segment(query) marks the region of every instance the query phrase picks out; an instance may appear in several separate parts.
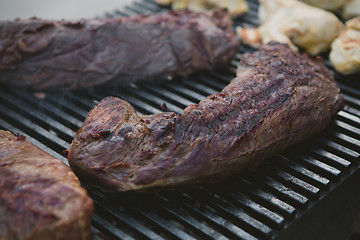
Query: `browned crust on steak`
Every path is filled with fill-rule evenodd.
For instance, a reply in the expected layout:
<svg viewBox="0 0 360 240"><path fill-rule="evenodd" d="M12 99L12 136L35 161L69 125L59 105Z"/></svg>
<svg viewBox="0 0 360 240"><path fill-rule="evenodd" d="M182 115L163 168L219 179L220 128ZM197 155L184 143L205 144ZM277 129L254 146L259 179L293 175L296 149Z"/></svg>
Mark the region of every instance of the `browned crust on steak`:
<svg viewBox="0 0 360 240"><path fill-rule="evenodd" d="M7 131L0 130L0 240L18 240L22 239L31 240L42 240L46 239L57 240L84 240L89 238L90 234L90 227L93 208L93 202L88 196L85 189L80 186L80 182L70 169L60 161L34 146L22 136L15 136Z"/></svg>
<svg viewBox="0 0 360 240"><path fill-rule="evenodd" d="M109 189L121 191L144 190L161 187L175 187L188 184L212 182L237 173L244 169L251 168L285 148L321 131L327 126L333 115L343 107L344 102L339 89L333 77L320 58L311 58L290 49L287 45L272 43L255 52L242 55L236 78L218 94L209 96L198 104L190 105L185 109L183 115L168 112L144 116L138 116L130 104L118 98L110 97L106 98L90 111L83 125L74 138L69 151L69 161L72 168L76 173L87 178L103 189Z"/></svg>
<svg viewBox="0 0 360 240"><path fill-rule="evenodd" d="M91 88L102 84L111 85L125 85L138 80L152 80L165 79L177 76L185 76L196 71L220 67L228 63L236 55L238 44L232 26L232 21L225 10L217 9L204 13L199 13L188 11L170 12L147 15L141 15L127 18L121 17L110 19L101 19L83 20L75 22L63 21L55 21L36 19L8 21L0 21L0 82L7 85L42 90L49 89L56 90L82 88Z"/></svg>

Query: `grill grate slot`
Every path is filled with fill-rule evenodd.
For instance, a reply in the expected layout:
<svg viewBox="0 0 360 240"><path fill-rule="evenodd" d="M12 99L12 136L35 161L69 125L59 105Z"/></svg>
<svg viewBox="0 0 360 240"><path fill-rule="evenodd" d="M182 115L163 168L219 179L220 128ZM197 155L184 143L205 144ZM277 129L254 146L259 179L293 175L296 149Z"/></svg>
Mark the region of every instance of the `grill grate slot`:
<svg viewBox="0 0 360 240"><path fill-rule="evenodd" d="M329 127L317 136L283 152L257 169L240 174L218 184L197 187L183 192L167 192L151 194L133 194L103 193L84 184L95 203L95 211L92 227L92 239L254 239L274 239L282 231L293 223L345 179L359 168L360 148L360 95L360 85L356 83L356 76L347 78L335 73L347 105L344 110L339 112ZM101 87L88 91L69 91L42 93L33 93L29 91L1 86L0 91L0 127L23 134L36 146L68 164L64 150L68 148L75 133L82 123L90 109L106 96L117 96L131 103L139 114L162 113L161 106L164 102L171 111L181 114L187 105L197 103L208 95L221 91L235 75L237 65L241 57L241 53L255 51L247 45L241 45L237 56L226 69L220 69L194 74L188 77L155 83L140 82L127 87ZM122 10L116 10L105 15L109 17L165 11L169 9L160 7L151 0L140 0ZM258 1L247 1L251 10L236 20L234 25L249 26L258 26L257 13ZM331 63L326 58L326 64L332 69Z"/></svg>
<svg viewBox="0 0 360 240"><path fill-rule="evenodd" d="M125 229L128 233L132 235L138 239L164 239L164 237L160 235L151 229L148 222L144 221L144 217L140 216L133 210L131 205L127 206L124 200L120 201L123 204L119 207L107 201L105 203L104 199L105 197L95 193L91 195L95 202L95 213L101 215L106 219L112 220L112 225L116 225L116 228ZM111 226L105 225L102 227L109 227L111 230Z"/></svg>
<svg viewBox="0 0 360 240"><path fill-rule="evenodd" d="M351 108L350 110L349 108L345 110L349 110L348 112L344 111L340 111L338 114L338 118L344 121L349 123L353 126L360 128L360 118L356 116L353 115L353 113L351 113Z"/></svg>
<svg viewBox="0 0 360 240"><path fill-rule="evenodd" d="M355 138L360 135L360 129L355 127L350 124L346 123L342 121L336 120L335 122L338 128L339 128L344 132L349 135L355 137Z"/></svg>
<svg viewBox="0 0 360 240"><path fill-rule="evenodd" d="M300 162L307 166L315 172L317 172L326 177L330 179L337 179L340 177L341 173L341 171L340 170L325 163L319 160L307 155L302 155L298 156L295 156L294 159L295 160ZM284 155L288 157L290 156L286 155Z"/></svg>
<svg viewBox="0 0 360 240"><path fill-rule="evenodd" d="M291 219L295 217L296 210L297 209L284 201L280 199L275 195L273 193L262 188L264 186L257 186L250 182L249 182L245 179L239 179L239 182L235 183L237 188L238 187L244 190L245 193L248 193L250 197L252 197L260 204L275 212L277 212L281 215L289 219Z"/></svg>
<svg viewBox="0 0 360 240"><path fill-rule="evenodd" d="M226 199L236 207L234 208L240 208L244 209L247 213L255 218L255 219L260 220L266 224L264 225L270 226L276 228L281 228L284 224L284 217L274 211L272 211L256 202L256 200L253 200L246 195L240 192L234 191L234 189L230 187L226 184L222 184L218 186L211 188L211 192L217 192L217 193L221 199Z"/></svg>
<svg viewBox="0 0 360 240"><path fill-rule="evenodd" d="M160 90L159 88L152 86L144 86L144 89L160 97L161 98L165 99L175 105L179 108L181 108L181 113L185 107L193 103L193 102L185 98L178 95L173 94L172 92L165 89Z"/></svg>
<svg viewBox="0 0 360 240"><path fill-rule="evenodd" d="M63 140L66 142L71 142L75 134L73 131L68 128L42 112L38 110L31 105L30 106L27 102L19 101L19 99L15 98L11 95L5 93L0 96L0 101L4 101L6 105L11 106L11 109L24 113L32 122L36 122L43 128L53 132ZM68 143L63 143L66 145Z"/></svg>
<svg viewBox="0 0 360 240"><path fill-rule="evenodd" d="M311 149L310 152L319 158L323 160L322 161L331 163L333 165L339 169L345 170L349 168L352 163L330 152L323 150L325 149L321 149L315 148L317 149Z"/></svg>
<svg viewBox="0 0 360 240"><path fill-rule="evenodd" d="M244 239L248 240L252 239L256 239L255 237L241 228L237 226L228 219L220 216L216 210L207 205L207 203L202 201L202 199L197 199L187 193L185 193L178 196L174 199L172 195L170 199L175 202L180 201L187 210L214 228L220 231L222 234L231 239Z"/></svg>
<svg viewBox="0 0 360 240"><path fill-rule="evenodd" d="M198 189L193 195L196 199L201 199L201 201L212 209L219 215L224 217L224 219L229 219L235 224L247 228L256 236L264 238L269 238L271 234L271 228L254 217L240 206L236 206L232 203L222 198L221 193L223 191L218 191L214 195L213 191L202 188Z"/></svg>
<svg viewBox="0 0 360 240"><path fill-rule="evenodd" d="M337 142L337 143L348 147L348 148L356 150L358 152L360 152L360 142L359 140L347 135L340 132L330 131L328 131L327 136L335 142Z"/></svg>
<svg viewBox="0 0 360 240"><path fill-rule="evenodd" d="M212 239L227 238L223 234L218 232L217 230L213 228L208 224L200 217L195 216L193 212L185 207L184 206L180 207L170 199L163 194L158 194L157 196L159 201L161 202L161 208L170 214L172 214L174 218L189 230L189 232L193 232L201 238L208 239Z"/></svg>
<svg viewBox="0 0 360 240"><path fill-rule="evenodd" d="M92 229L93 235L96 236L101 239L104 239L102 232L107 234L108 236L112 238L125 239L137 239L122 230L121 230L115 226L105 218L103 218L100 216L96 214L94 214L92 220L93 227L98 229ZM147 239L145 235L141 236L145 238L142 239Z"/></svg>
<svg viewBox="0 0 360 240"><path fill-rule="evenodd" d="M358 158L359 158L359 153L353 150L341 145L324 138L320 138L319 141L320 145L321 144L323 151L327 150L329 152L328 156L330 153L331 152L335 152L339 155L349 160L354 160ZM341 159L339 158L335 159L332 160L334 160Z"/></svg>
<svg viewBox="0 0 360 240"><path fill-rule="evenodd" d="M184 97L190 100L194 103L194 102L197 103L203 99L207 96L206 94L202 94L195 91L184 86L180 85L175 85L167 84L166 87L166 89L168 89L176 94Z"/></svg>
<svg viewBox="0 0 360 240"><path fill-rule="evenodd" d="M70 144L61 139L53 132L43 128L41 126L33 124L33 122L29 119L25 118L25 115L22 115L11 109L5 106L0 104L0 108L4 109L4 114L2 117L12 123L16 123L15 127L19 129L27 129L25 130L27 131L23 130L30 135L37 135L38 140L40 137L46 144L47 145L51 145L51 148L55 150L57 152L61 154L63 151L63 149L67 149L70 145Z"/></svg>
<svg viewBox="0 0 360 240"><path fill-rule="evenodd" d="M266 225L276 228L281 229L284 225L284 217L275 212L270 210L256 202L252 200L245 195L240 193L235 192L234 194L231 193L229 188L230 196L227 194L224 195L229 199L234 201L239 204L254 215L257 219L261 219Z"/></svg>
<svg viewBox="0 0 360 240"><path fill-rule="evenodd" d="M308 198L318 198L320 193L320 189L296 177L286 172L276 169L273 174L272 177L285 185L289 186L290 189L294 189L298 192L304 193L302 194L310 197Z"/></svg>
<svg viewBox="0 0 360 240"><path fill-rule="evenodd" d="M316 173L297 163L291 161L282 155L281 158L277 158L275 159L277 166L278 164L281 169L281 167L285 168L285 171L291 173L291 175L297 176L301 179L303 179L313 185L318 187L319 188L326 189L330 182L330 180Z"/></svg>
<svg viewBox="0 0 360 240"><path fill-rule="evenodd" d="M309 203L309 199L299 193L296 192L290 188L268 176L267 176L263 179L262 184L263 184L271 191L275 192L278 197L286 202L287 202L301 209L305 209L308 205Z"/></svg>
<svg viewBox="0 0 360 240"><path fill-rule="evenodd" d="M73 116L74 117L78 120L82 122L85 118L86 115L91 108L87 106L82 108L80 103L73 101L67 97L60 96L60 100L61 104L59 106L59 96L55 96L49 95L48 94L47 101L58 107L61 107L62 110L69 115Z"/></svg>
<svg viewBox="0 0 360 240"><path fill-rule="evenodd" d="M173 239L177 238L178 239L197 239L196 233L193 231L189 231L182 226L181 223L177 222L168 212L156 207L156 201L150 198L150 201L145 202L141 201L137 198L129 198L134 204L135 202L137 207L134 207L138 213L142 215L161 228L161 232L167 232L168 238ZM195 234L194 237L188 234ZM147 209L155 209L150 211Z"/></svg>
<svg viewBox="0 0 360 240"><path fill-rule="evenodd" d="M34 107L35 106L44 114L50 117L51 117L63 125L74 131L75 131L81 126L83 122L73 117L73 115L68 114L63 111L58 107L60 107L59 103L55 104L51 104L50 101L44 100L35 99L35 97L27 92L23 91L19 91L14 89L10 89L8 93L11 93L15 98L20 100L20 98L22 102L26 102Z"/></svg>

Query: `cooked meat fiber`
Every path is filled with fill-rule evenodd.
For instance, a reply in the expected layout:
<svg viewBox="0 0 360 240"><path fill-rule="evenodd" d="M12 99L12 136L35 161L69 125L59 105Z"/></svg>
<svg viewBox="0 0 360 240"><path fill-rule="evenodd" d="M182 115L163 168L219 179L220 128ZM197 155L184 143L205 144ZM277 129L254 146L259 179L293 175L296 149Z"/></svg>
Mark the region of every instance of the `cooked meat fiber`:
<svg viewBox="0 0 360 240"><path fill-rule="evenodd" d="M210 69L224 65L230 61L236 54L238 46L232 27L232 21L225 10L218 9L207 12L199 13L187 11L160 13L156 15L150 15L136 16L128 18L98 19L73 22L61 21L57 22L37 19L8 21L0 21L0 83L13 86L29 88L39 90L51 89L56 90L82 88L90 88L101 84L114 85L125 85L138 80L154 80L171 78L175 76L184 76L199 70Z"/></svg>
<svg viewBox="0 0 360 240"><path fill-rule="evenodd" d="M74 171L104 189L123 191L136 190L146 191L152 188L166 187L171 188L188 184L214 182L239 172L244 169L255 167L261 162L287 147L323 130L334 114L342 108L344 102L339 89L330 72L324 65L320 58L312 58L296 52L286 45L271 42L255 53L242 55L236 78L218 94L209 96L199 103L186 107L183 115L167 112L144 116L139 116L130 104L118 98L110 97L104 99L90 111L83 125L77 133L71 145L69 153L69 162Z"/></svg>
<svg viewBox="0 0 360 240"><path fill-rule="evenodd" d="M93 207L92 201L88 196L85 189L82 188L77 178L70 169L61 162L34 146L22 136L15 136L9 132L0 130L0 240L74 240L84 240L89 238L90 234L90 226Z"/></svg>

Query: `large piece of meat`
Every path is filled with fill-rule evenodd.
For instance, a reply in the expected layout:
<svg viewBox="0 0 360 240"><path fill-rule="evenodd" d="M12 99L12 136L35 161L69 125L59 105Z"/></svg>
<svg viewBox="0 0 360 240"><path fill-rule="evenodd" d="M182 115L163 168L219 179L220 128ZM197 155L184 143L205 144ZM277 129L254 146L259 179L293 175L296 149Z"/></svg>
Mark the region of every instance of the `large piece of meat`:
<svg viewBox="0 0 360 240"><path fill-rule="evenodd" d="M43 20L37 19L6 21L0 21L0 83L12 86L23 87L39 90L50 89L56 90L80 88L89 88L102 84L113 85L120 84L125 85L135 81L144 79L149 80L165 79L180 75L184 76L196 71L222 66L229 62L237 52L238 44L232 29L232 21L225 10L216 9L208 12L198 13L189 11L171 12L125 18L84 20L76 22Z"/></svg>
<svg viewBox="0 0 360 240"><path fill-rule="evenodd" d="M75 172L103 189L123 191L136 190L146 190L162 187L172 188L183 185L218 181L223 178L237 173L244 169L254 167L264 160L287 147L323 130L336 112L343 107L343 99L339 93L340 91L330 72L324 65L320 58L311 58L304 54L298 53L285 44L272 43L253 53L242 55L236 78L218 94L209 96L198 104L190 105L185 109L183 115L167 112L143 116L139 116L130 104L118 98L110 97L104 99L90 111L83 125L77 133L69 149L69 160L71 167Z"/></svg>
<svg viewBox="0 0 360 240"><path fill-rule="evenodd" d="M89 238L90 234L90 229L91 217L93 209L93 202L88 196L85 189L81 187L79 181L72 171L60 161L34 146L22 136L15 136L7 131L0 130L0 240L84 240Z"/></svg>

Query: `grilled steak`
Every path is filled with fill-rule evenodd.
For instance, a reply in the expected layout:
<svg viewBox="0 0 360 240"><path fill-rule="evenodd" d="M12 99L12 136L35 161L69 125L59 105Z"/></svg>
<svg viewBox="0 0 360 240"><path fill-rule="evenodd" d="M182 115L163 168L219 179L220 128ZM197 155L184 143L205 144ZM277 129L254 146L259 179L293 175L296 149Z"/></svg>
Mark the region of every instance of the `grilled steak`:
<svg viewBox="0 0 360 240"><path fill-rule="evenodd" d="M102 84L114 85L119 84L128 84L135 81L145 79L149 80L164 79L182 75L187 75L196 71L222 66L233 58L237 51L238 43L233 32L231 20L225 10L217 9L206 13L197 13L189 11L171 12L125 18L86 20L75 22L61 21L57 22L37 19L6 21L0 22L0 83L13 86L30 88L39 90L48 89L62 89L89 88Z"/></svg>
<svg viewBox="0 0 360 240"><path fill-rule="evenodd" d="M77 178L70 169L61 162L34 146L22 136L17 137L6 131L0 130L0 240L18 240L22 239L31 240L43 240L47 239L56 240L81 240L88 239L90 234L90 225L93 208L92 200L88 196L85 189L82 188Z"/></svg>
<svg viewBox="0 0 360 240"><path fill-rule="evenodd" d="M311 58L306 55L295 52L286 45L276 43L272 43L251 54L243 54L239 65L237 75L220 93L209 96L198 104L190 105L184 109L184 115L168 112L144 116L138 116L130 104L118 98L110 97L104 99L90 111L83 125L76 135L70 147L69 160L72 169L78 174L92 180L93 184L108 189L121 191L138 190L145 191L154 188L166 187L170 188L187 184L212 182L237 173L241 170L254 167L277 152L310 136L323 130L334 114L343 107L343 98L339 95L340 91L330 72L319 58Z"/></svg>

